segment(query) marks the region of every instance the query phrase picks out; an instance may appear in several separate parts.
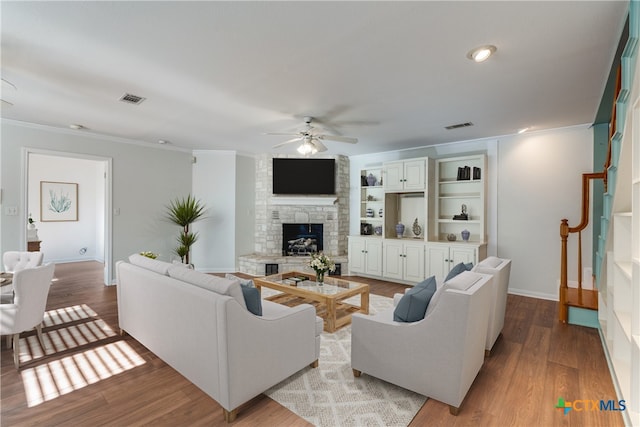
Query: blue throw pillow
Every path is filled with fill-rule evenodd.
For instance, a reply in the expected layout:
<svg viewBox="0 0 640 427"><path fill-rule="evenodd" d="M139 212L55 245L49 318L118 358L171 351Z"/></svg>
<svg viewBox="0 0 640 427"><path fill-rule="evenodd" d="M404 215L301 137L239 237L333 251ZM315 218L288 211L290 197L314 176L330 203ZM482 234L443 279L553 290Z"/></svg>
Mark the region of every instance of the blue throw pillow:
<svg viewBox="0 0 640 427"><path fill-rule="evenodd" d="M253 280L249 279L244 279L231 274L226 274L225 278L232 280L237 280L240 282L241 288L245 302L248 310L255 315L262 316L261 296L259 290L254 286Z"/></svg>
<svg viewBox="0 0 640 427"><path fill-rule="evenodd" d="M472 263L465 264L461 262L460 262L451 269L445 279L444 282L446 282L464 271L470 271L473 265Z"/></svg>
<svg viewBox="0 0 640 427"><path fill-rule="evenodd" d="M241 287L244 299L248 310L255 315L262 316L261 296L259 291L256 287L248 285L243 283Z"/></svg>
<svg viewBox="0 0 640 427"><path fill-rule="evenodd" d="M435 276L432 276L406 292L398 303L394 311L394 321L403 322L415 322L424 319L425 313L431 299L437 288Z"/></svg>

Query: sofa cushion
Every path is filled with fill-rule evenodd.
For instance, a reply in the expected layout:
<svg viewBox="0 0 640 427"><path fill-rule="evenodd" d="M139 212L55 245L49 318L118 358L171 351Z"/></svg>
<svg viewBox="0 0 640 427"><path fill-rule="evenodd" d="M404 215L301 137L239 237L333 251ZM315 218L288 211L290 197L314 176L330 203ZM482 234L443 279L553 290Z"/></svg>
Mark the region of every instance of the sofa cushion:
<svg viewBox="0 0 640 427"><path fill-rule="evenodd" d="M235 299L243 308L247 308L239 281L206 274L183 267L174 266L169 269L169 276L171 277L220 294L229 296Z"/></svg>
<svg viewBox="0 0 640 427"><path fill-rule="evenodd" d="M399 301L394 311L394 321L405 322L415 322L423 319L430 301L436 290L436 281L434 275L406 292Z"/></svg>
<svg viewBox="0 0 640 427"><path fill-rule="evenodd" d="M243 295L247 309L252 313L258 316L262 316L262 302L260 292L254 285L253 280L249 279L244 279L231 274L226 274L224 278L231 280L237 280L240 284Z"/></svg>
<svg viewBox="0 0 640 427"><path fill-rule="evenodd" d="M469 271L465 271L451 279L445 282L445 286L447 286L453 289L463 290L466 291L477 282L482 279L482 275Z"/></svg>
<svg viewBox="0 0 640 427"><path fill-rule="evenodd" d="M500 258L498 258L494 256L490 256L478 263L478 266L493 268L495 268L499 266L504 260Z"/></svg>
<svg viewBox="0 0 640 427"><path fill-rule="evenodd" d="M129 258L129 262L132 264L157 273L164 275L168 275L168 271L172 266L172 264L155 259L150 258L139 254L132 254Z"/></svg>
<svg viewBox="0 0 640 427"><path fill-rule="evenodd" d="M461 273L465 271L469 271L472 269L473 265L472 263L465 264L465 263L460 262L451 269L445 279L445 282L451 279Z"/></svg>

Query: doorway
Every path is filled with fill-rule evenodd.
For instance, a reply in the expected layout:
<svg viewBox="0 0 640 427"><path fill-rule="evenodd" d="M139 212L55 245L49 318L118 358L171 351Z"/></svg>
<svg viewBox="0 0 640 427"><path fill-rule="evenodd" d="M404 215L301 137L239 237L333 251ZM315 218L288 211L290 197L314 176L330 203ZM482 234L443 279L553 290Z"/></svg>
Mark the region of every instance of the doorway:
<svg viewBox="0 0 640 427"><path fill-rule="evenodd" d="M111 220L112 159L81 154L30 149L26 149L24 189L25 223L33 223L32 229L25 228L24 236L25 246L32 246L34 239L38 240L45 262L62 263L84 261L98 261L104 264L104 284L109 285L113 283ZM54 192L59 188L64 197L68 197L71 205L72 215L56 215L51 213L51 200L60 201L52 191L52 187Z"/></svg>

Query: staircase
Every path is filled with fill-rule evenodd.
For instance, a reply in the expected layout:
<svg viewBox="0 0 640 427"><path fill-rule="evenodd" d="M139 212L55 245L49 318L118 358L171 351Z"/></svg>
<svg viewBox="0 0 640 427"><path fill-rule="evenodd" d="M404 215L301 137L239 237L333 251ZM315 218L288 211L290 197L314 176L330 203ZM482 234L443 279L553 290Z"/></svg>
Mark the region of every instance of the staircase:
<svg viewBox="0 0 640 427"><path fill-rule="evenodd" d="M591 184L592 180L603 180L605 194L608 189L608 184L612 184L611 191L616 187L613 183L615 176L610 179L611 175L615 173L615 167L612 167L612 155L620 155L613 152L620 134L616 130L618 104L621 88L621 67L617 68L615 90L609 129L607 153L602 172L582 174L582 189L581 220L579 225L573 227L569 226L567 219L562 219L560 227L561 245L561 267L559 297L559 310L558 317L560 322L581 325L595 328L599 328L598 313L598 289L583 289L582 260L582 237L581 233L589 224L589 219ZM568 276L568 263L567 242L571 234L577 234L578 241L577 250L577 287L569 287ZM606 233L606 229L603 225L602 233ZM596 283L595 276L592 283Z"/></svg>

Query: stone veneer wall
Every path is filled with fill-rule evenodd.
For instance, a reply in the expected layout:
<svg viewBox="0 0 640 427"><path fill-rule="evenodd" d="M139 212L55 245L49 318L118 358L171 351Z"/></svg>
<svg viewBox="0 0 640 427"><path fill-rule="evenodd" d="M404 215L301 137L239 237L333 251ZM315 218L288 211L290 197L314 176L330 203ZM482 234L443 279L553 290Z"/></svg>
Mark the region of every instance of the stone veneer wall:
<svg viewBox="0 0 640 427"><path fill-rule="evenodd" d="M284 196L273 196L272 191L272 157L297 157L288 155L275 156L264 154L256 158L255 253L262 257L267 256L282 257L282 223L320 223L324 225L323 246L323 253L333 257L342 256L347 254L349 226L349 159L344 156L317 156L327 158L334 158L336 162L336 196L325 197L336 197L337 201L332 205L310 205L306 203L313 198L326 196L301 196L283 197L292 198L297 197L301 198L301 203L286 205L273 203L273 199Z"/></svg>

